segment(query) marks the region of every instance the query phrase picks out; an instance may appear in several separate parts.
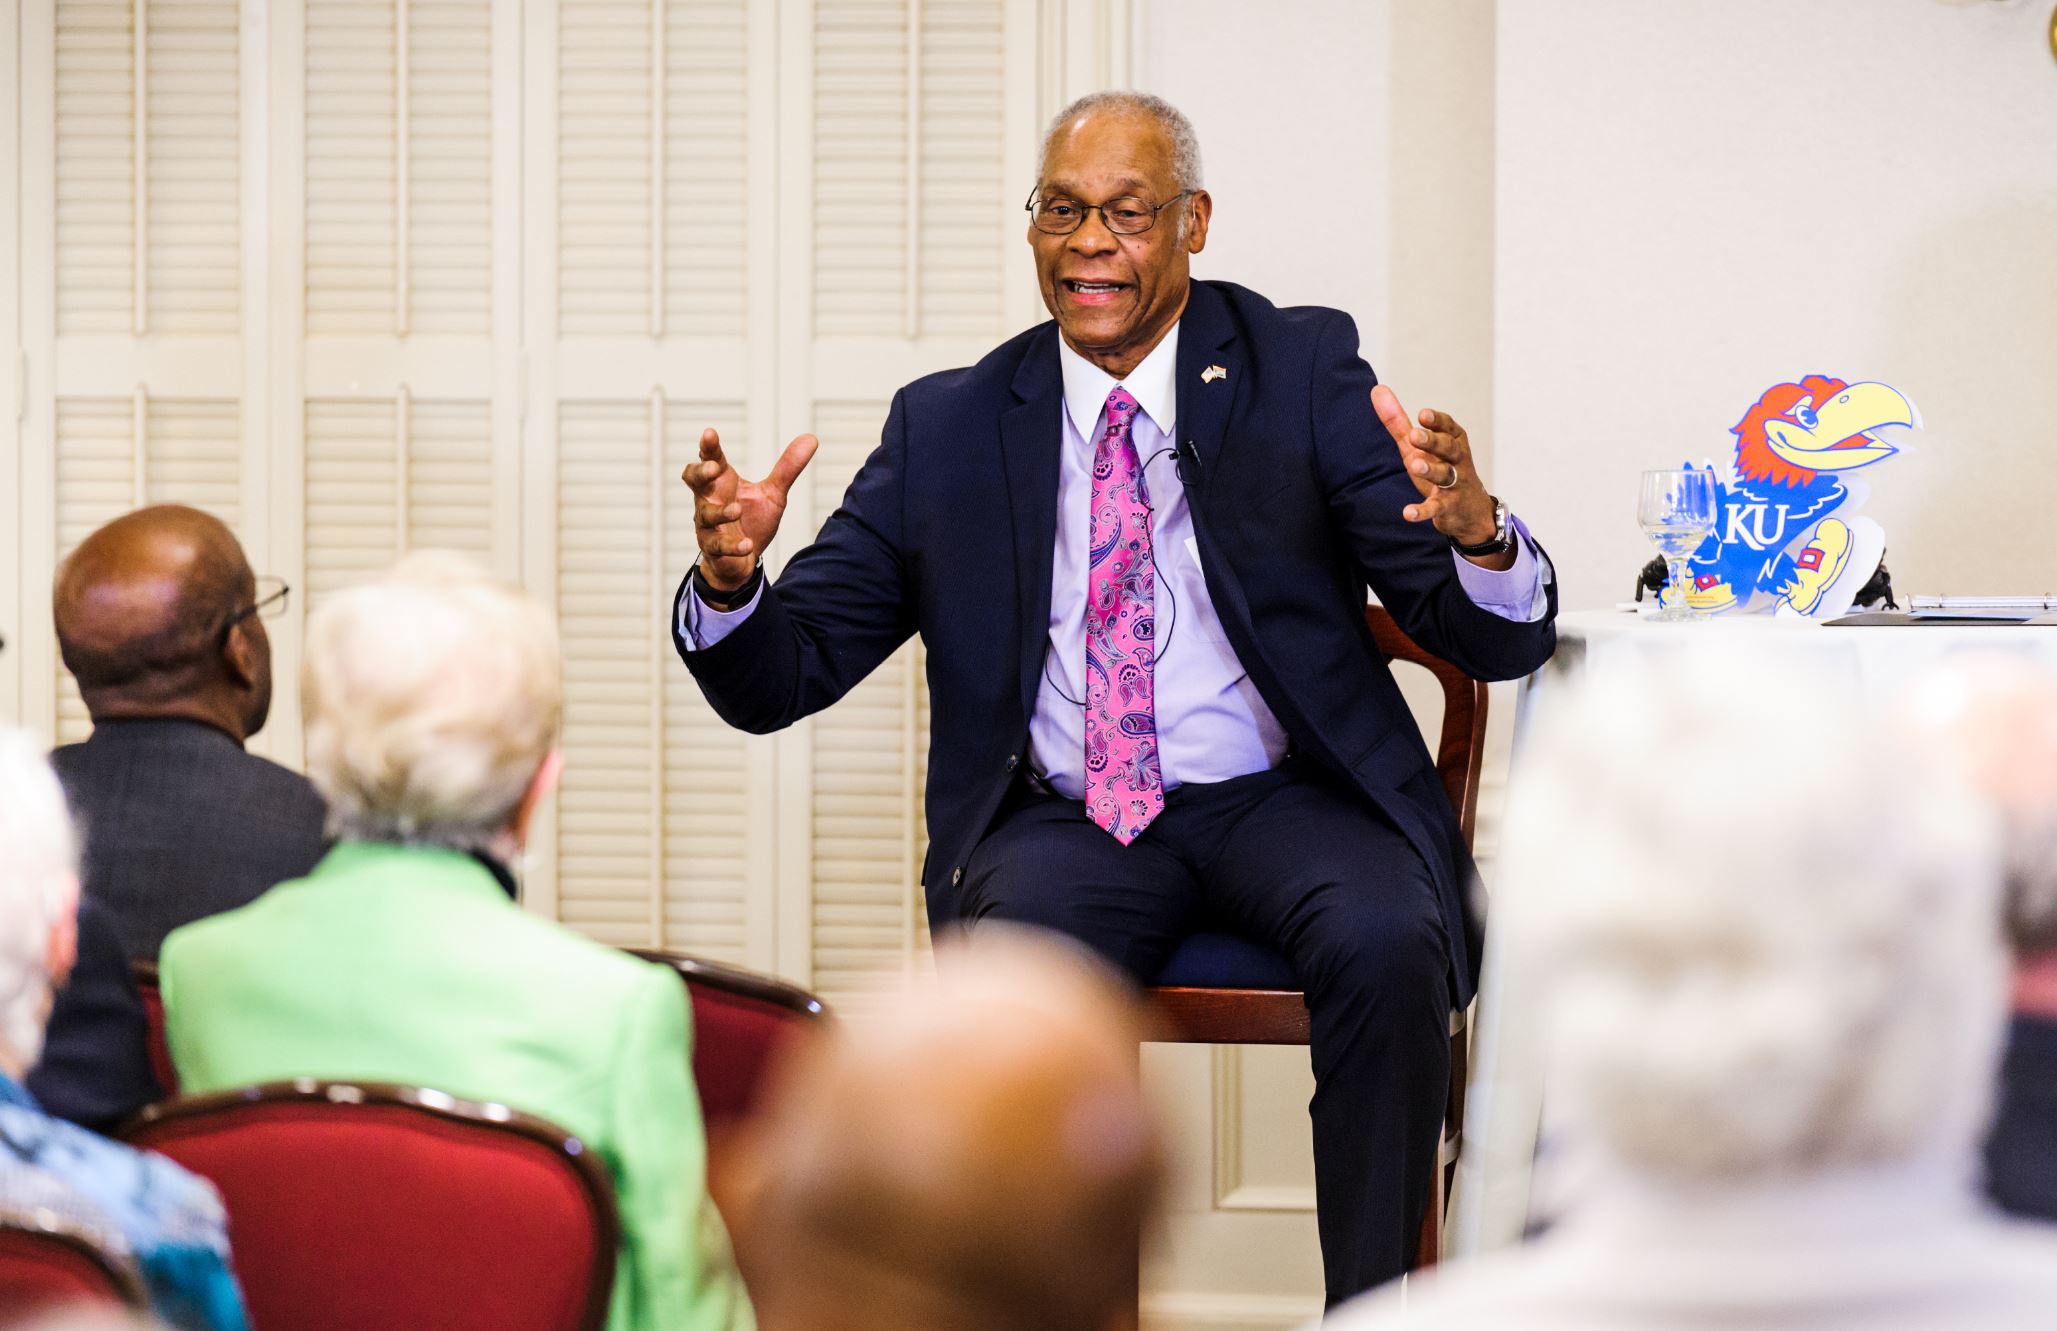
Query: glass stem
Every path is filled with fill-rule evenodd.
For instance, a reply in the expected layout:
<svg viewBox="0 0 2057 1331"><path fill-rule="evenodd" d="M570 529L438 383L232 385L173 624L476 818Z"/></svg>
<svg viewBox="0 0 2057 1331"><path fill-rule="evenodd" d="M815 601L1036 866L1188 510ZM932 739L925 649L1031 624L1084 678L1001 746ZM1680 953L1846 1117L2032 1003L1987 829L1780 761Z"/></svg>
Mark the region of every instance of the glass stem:
<svg viewBox="0 0 2057 1331"><path fill-rule="evenodd" d="M1689 613L1687 594L1690 584L1688 566L1689 556L1667 557L1668 573L1666 601L1670 603L1667 608L1679 613Z"/></svg>

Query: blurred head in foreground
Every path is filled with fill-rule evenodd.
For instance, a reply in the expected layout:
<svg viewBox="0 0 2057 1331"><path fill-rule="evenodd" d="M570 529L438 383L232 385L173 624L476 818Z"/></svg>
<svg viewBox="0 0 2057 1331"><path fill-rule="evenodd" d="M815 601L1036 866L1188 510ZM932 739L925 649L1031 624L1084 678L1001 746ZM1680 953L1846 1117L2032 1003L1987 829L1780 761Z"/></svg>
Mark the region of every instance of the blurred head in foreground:
<svg viewBox="0 0 2057 1331"><path fill-rule="evenodd" d="M2057 1221L2057 1109L2049 1089L2057 1083L2057 676L2018 654L1982 653L1953 659L1923 679L1910 693L1905 710L1916 737L1930 744L1942 761L1963 771L1997 811L2003 829L2007 927L2017 953L2010 1038L2001 1067L1997 1105L1985 1155L1987 1192L2004 1210L2026 1218Z"/></svg>
<svg viewBox="0 0 2057 1331"><path fill-rule="evenodd" d="M2057 952L2057 675L2020 655L1993 653L1957 658L1924 678L1910 693L1907 710L1918 738L1934 744L1996 808L2002 821L2007 923L2012 942L2025 957Z"/></svg>
<svg viewBox="0 0 2057 1331"><path fill-rule="evenodd" d="M339 592L317 607L307 624L303 683L308 775L329 803L331 832L339 839L436 846L513 858L525 837L529 819L556 779L561 763L555 747L562 713L562 679L555 626L540 604L455 554L425 551L405 558L380 579Z"/></svg>
<svg viewBox="0 0 2057 1331"><path fill-rule="evenodd" d="M1632 1178L1660 1184L1743 1184L1906 1165L1933 1165L1969 1177L1969 1156L1982 1123L2001 1024L2005 961L1998 925L1999 853L1993 817L1952 770L1915 758L1890 727L1825 687L1796 703L1789 677L1704 651L1615 677L1596 677L1543 721L1513 788L1500 924L1545 976L1552 1081L1576 1133Z"/></svg>
<svg viewBox="0 0 2057 1331"><path fill-rule="evenodd" d="M763 1331L1102 1331L1133 1315L1135 1245L1159 1194L1161 1160L1157 1125L1140 1092L1136 1063L1140 1026L1126 991L1081 950L1044 936L990 928L950 951L941 976L808 1051L787 1071L762 1125L747 1144L735 1206L738 1243Z"/></svg>
<svg viewBox="0 0 2057 1331"><path fill-rule="evenodd" d="M2007 958L2001 923L2001 825L1988 801L1884 707L1860 710L1853 682L1830 671L1775 669L1762 642L1747 656L1702 639L1690 651L1654 652L1547 696L1515 775L1495 914L1503 945L1534 985L1558 1149L1581 1159L1584 1186L1560 1220L1534 1242L1429 1275L1401 1298L1376 1294L1327 1323L1335 1331L1393 1327L1605 1331L1699 1328L1876 1331L2047 1327L2057 1296L2057 1235L2000 1220L1976 1200L1976 1164L2004 1017Z"/></svg>

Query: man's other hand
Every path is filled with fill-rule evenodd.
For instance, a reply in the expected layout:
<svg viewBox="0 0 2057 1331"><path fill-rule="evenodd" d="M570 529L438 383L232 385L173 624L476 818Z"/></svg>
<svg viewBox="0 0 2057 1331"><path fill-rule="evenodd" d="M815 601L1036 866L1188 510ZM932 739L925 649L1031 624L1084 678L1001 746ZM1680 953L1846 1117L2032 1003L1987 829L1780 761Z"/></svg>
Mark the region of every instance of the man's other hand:
<svg viewBox="0 0 2057 1331"><path fill-rule="evenodd" d="M699 460L686 466L681 476L695 496L695 526L702 576L717 590L730 591L742 586L755 571L761 552L778 531L791 488L818 448L818 440L810 434L799 435L785 449L766 478L757 482L744 481L724 456L716 429L702 431Z"/></svg>
<svg viewBox="0 0 2057 1331"><path fill-rule="evenodd" d="M1424 408L1416 422L1410 419L1393 390L1382 383L1371 390L1372 407L1399 446L1402 461L1422 500L1403 509L1403 517L1410 522L1431 522L1439 532L1459 544L1476 545L1493 539L1496 529L1493 500L1475 468L1466 431L1444 412ZM1489 564L1512 563L1507 557L1478 561Z"/></svg>

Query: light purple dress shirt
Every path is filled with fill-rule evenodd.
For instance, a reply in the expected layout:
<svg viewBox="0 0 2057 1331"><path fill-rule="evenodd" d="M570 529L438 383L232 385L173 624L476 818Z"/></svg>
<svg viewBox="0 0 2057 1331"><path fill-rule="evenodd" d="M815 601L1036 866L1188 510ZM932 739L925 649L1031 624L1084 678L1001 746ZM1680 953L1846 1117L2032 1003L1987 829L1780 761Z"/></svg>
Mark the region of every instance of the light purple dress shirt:
<svg viewBox="0 0 2057 1331"><path fill-rule="evenodd" d="M1178 328L1176 324L1131 374L1118 382L1058 340L1064 393L1056 533L1047 646L1029 737L1030 767L1054 790L1070 799L1084 796L1084 621L1090 524L1091 460L1107 396L1120 383L1140 404L1132 429L1150 499L1159 643L1154 700L1165 789L1191 782L1215 782L1275 767L1286 753L1287 738L1227 640L1204 580L1189 503L1176 474L1174 454ZM1479 607L1513 622L1534 622L1547 611L1548 561L1522 531L1515 564L1506 571L1486 570L1454 554L1457 577ZM697 648L712 647L754 610L754 599L727 613L683 597L681 636ZM1366 446L1390 446L1381 438Z"/></svg>

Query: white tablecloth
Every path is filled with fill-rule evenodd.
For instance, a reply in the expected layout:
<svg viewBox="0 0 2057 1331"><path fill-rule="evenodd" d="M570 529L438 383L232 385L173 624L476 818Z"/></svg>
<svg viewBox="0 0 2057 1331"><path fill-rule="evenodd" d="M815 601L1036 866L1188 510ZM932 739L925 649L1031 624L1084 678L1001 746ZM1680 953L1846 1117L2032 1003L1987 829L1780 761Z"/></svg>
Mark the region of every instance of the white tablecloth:
<svg viewBox="0 0 2057 1331"><path fill-rule="evenodd" d="M1734 616L1696 623L1663 625L1620 610L1568 613L1559 620L1559 648L1550 664L1522 684L1514 738L1517 755L1528 724L1562 687L1593 664L1627 656L1657 657L1717 640L1804 667L1813 679L1848 681L1869 697L1885 699L1948 656L1971 649L2028 652L2057 671L2057 627L1995 626L1891 626L1833 627L1764 616ZM1489 924L1472 1055L1472 1076L1448 1235L1449 1250L1456 1256L1472 1255L1517 1241L1529 1216L1531 1171L1540 1121L1541 1093L1535 1007L1520 957L1508 955Z"/></svg>

